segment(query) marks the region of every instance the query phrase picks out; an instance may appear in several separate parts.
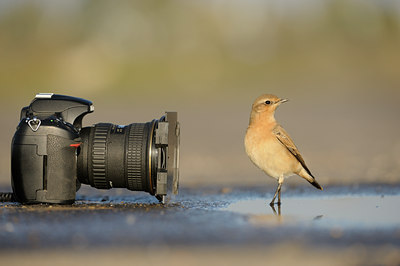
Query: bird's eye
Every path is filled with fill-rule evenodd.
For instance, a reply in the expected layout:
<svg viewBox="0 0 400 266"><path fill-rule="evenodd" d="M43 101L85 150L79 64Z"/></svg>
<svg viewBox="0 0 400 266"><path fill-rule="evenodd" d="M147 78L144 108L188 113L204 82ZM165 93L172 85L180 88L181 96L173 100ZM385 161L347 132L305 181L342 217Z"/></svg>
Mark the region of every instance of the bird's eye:
<svg viewBox="0 0 400 266"><path fill-rule="evenodd" d="M265 104L269 105L270 103L271 105L271 101L267 100L266 102L265 100Z"/></svg>

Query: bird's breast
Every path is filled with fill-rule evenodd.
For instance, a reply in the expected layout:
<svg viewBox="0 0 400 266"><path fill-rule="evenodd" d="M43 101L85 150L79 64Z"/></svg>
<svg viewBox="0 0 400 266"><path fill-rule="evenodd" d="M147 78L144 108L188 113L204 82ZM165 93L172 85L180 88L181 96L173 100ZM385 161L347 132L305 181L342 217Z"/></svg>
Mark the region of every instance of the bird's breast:
<svg viewBox="0 0 400 266"><path fill-rule="evenodd" d="M262 170L270 176L274 178L277 178L281 176L287 177L288 176L293 175L293 170L299 168L299 163L289 151L279 141L272 132L257 132L259 131L249 129L246 134L245 140L245 144L246 152L253 163Z"/></svg>

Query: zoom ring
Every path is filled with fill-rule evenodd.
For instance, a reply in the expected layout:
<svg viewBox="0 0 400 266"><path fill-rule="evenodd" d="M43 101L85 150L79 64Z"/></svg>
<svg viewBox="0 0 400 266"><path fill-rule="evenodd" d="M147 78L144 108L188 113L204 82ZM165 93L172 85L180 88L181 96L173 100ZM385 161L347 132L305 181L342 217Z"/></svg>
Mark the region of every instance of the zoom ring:
<svg viewBox="0 0 400 266"><path fill-rule="evenodd" d="M95 126L93 141L92 152L92 173L93 177L94 187L101 189L109 189L110 187L106 179L106 145L107 137L110 126L110 124L102 123Z"/></svg>
<svg viewBox="0 0 400 266"><path fill-rule="evenodd" d="M145 163L143 156L143 143L145 124L135 123L136 124L131 124L129 133L128 137L127 158L127 173L128 189L135 191L139 191L144 189L142 182L143 168L143 163Z"/></svg>

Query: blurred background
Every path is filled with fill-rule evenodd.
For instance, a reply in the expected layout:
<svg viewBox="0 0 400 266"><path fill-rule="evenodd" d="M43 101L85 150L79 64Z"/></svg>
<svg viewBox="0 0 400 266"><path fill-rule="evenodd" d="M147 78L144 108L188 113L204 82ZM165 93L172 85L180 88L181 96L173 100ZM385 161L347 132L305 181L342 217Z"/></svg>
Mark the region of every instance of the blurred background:
<svg viewBox="0 0 400 266"><path fill-rule="evenodd" d="M2 0L0 4L0 105L1 117L0 184L7 186L10 182L10 142L19 120L20 109L30 103L37 92L52 92L85 98L94 102L95 112L83 119L86 126L99 122L111 122L118 124L150 121L163 115L164 111L177 111L181 125L181 186L217 185L247 185L275 183L251 163L244 151L243 141L252 103L262 93L272 93L291 100L278 109L276 117L291 135L320 184L396 183L400 181L400 122L400 2L395 0L346 0L192 1L86 1ZM292 178L286 185L307 184L299 178Z"/></svg>

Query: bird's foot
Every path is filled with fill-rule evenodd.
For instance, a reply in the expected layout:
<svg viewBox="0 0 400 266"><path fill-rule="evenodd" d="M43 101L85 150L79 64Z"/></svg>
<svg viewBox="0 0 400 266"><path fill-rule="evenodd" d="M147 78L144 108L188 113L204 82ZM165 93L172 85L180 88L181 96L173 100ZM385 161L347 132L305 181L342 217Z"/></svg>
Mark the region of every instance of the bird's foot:
<svg viewBox="0 0 400 266"><path fill-rule="evenodd" d="M272 207L276 204L277 206L281 206L281 202L279 201L275 203L274 201L273 201L268 204Z"/></svg>

